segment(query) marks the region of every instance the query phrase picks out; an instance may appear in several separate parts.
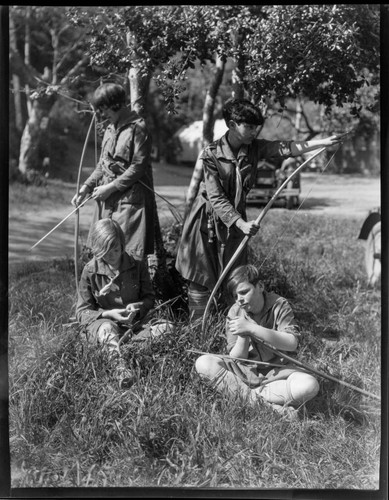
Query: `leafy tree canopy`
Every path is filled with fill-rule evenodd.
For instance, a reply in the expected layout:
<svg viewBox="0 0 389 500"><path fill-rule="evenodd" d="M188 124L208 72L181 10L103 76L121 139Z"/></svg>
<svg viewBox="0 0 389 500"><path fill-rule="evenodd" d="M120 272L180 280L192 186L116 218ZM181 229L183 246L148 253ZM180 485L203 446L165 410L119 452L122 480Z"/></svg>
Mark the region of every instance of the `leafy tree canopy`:
<svg viewBox="0 0 389 500"><path fill-rule="evenodd" d="M183 81L189 68L193 68L196 60L203 64L214 61L215 54L244 64L241 83L251 97L259 101L271 96L283 106L287 98L300 96L325 105L328 111L333 105L353 104L352 113L357 114L365 103L361 101L359 89L366 85L377 85L379 80L379 5L337 5L214 6L207 5L100 7L89 9L75 7L70 9L73 22L86 27L92 39L89 49L93 64L121 73L136 65L144 75L153 75L163 94L169 110L174 112L174 106L184 88Z"/></svg>
<svg viewBox="0 0 389 500"><path fill-rule="evenodd" d="M247 86L251 93L261 98L273 95L282 105L288 97L303 96L326 106L328 112L332 105L342 106L346 102L354 104L353 113L358 113L363 103L360 97L359 89L365 85L377 85L379 81L380 44L379 6L366 4L364 5L324 5L268 6L264 9L266 14L258 29L252 33L245 48L245 54L247 62Z"/></svg>

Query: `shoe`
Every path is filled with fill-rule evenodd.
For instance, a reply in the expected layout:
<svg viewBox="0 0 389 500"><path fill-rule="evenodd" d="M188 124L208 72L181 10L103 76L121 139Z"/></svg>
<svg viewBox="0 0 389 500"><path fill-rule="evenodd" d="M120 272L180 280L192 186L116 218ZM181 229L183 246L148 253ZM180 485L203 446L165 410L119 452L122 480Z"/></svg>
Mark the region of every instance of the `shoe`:
<svg viewBox="0 0 389 500"><path fill-rule="evenodd" d="M120 390L121 389L129 389L136 381L136 375L122 363L121 363L116 367L115 372L115 376L118 380Z"/></svg>
<svg viewBox="0 0 389 500"><path fill-rule="evenodd" d="M128 373L130 374L123 376L119 377L119 388L122 389L128 389L134 385L136 381L136 376L131 372Z"/></svg>
<svg viewBox="0 0 389 500"><path fill-rule="evenodd" d="M298 410L290 406L286 406L275 404L270 404L270 407L275 411L283 416L287 417L290 420L294 420L294 421L298 420Z"/></svg>

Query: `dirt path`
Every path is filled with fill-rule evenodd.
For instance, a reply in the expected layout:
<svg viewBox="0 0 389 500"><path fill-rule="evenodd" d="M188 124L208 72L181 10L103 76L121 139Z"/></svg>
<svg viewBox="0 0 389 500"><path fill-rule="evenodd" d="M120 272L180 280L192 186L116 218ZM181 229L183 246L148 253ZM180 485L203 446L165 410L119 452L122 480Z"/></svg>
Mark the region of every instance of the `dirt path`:
<svg viewBox="0 0 389 500"><path fill-rule="evenodd" d="M31 247L61 220L73 210L70 203L53 210L33 210L27 213L18 212L14 207L10 210L9 223L9 265L26 261L39 261L65 257L73 258L75 215L71 217L34 249L30 251ZM301 210L305 212L323 215L351 217L361 220L361 224L371 209L380 205L380 178L368 178L357 176L348 176L326 175L303 173L301 184L301 200L306 199ZM156 163L153 167L156 192L175 206L182 215L184 210L185 196L190 180L192 169L188 167L166 165L162 163ZM94 202L92 201L82 208L80 215L80 242L85 241L94 208ZM168 204L157 195L157 203L161 224L174 220ZM259 207L249 207L249 217L255 218L258 213Z"/></svg>

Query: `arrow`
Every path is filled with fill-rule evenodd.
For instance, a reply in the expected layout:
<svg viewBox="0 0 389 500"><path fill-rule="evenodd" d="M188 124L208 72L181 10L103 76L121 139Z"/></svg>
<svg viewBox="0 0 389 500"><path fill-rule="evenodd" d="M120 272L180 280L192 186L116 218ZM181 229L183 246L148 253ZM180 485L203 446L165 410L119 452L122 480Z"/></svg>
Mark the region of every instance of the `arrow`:
<svg viewBox="0 0 389 500"><path fill-rule="evenodd" d="M64 222L72 215L76 212L88 201L92 198L92 194L91 196L87 197L82 203L71 212L63 219L53 228L44 236L30 248L30 252L31 251L39 244L45 239L53 232Z"/></svg>

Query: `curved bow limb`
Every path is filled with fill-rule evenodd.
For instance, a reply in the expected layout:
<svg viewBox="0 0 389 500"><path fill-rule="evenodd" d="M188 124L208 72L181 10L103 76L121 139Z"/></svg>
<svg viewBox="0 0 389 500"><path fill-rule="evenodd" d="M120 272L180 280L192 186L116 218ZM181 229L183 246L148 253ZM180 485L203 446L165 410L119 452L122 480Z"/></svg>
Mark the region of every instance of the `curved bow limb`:
<svg viewBox="0 0 389 500"><path fill-rule="evenodd" d="M223 270L208 300L204 313L202 321L202 332L204 336L206 322L212 302L221 284L233 265L237 258L243 250L251 236L246 235L229 261ZM309 158L296 168L284 181L275 192L270 200L263 209L255 221L257 225L259 225L279 195L293 177L304 168L307 164L324 151L327 147L322 147Z"/></svg>
<svg viewBox="0 0 389 500"><path fill-rule="evenodd" d="M78 272L79 262L78 242L79 236L79 211L76 211L75 225L74 248L74 255L75 275L76 287L77 293L79 286L79 270ZM81 172L87 146L93 125L96 119L96 112L93 110L93 114L86 137L84 143L79 165L77 181L76 188L76 194L79 195L80 186Z"/></svg>

